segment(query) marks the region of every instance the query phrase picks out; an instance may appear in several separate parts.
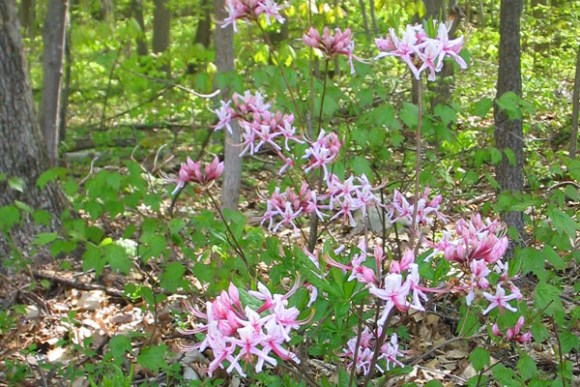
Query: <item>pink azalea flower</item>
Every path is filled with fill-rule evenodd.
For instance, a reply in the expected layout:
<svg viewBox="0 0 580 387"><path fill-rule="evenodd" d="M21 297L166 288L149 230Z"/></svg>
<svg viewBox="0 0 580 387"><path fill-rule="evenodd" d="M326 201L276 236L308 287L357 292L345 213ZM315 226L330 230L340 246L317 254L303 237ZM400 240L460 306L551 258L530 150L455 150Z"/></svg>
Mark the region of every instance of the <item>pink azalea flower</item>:
<svg viewBox="0 0 580 387"><path fill-rule="evenodd" d="M194 182L203 185L208 185L220 177L224 169L224 165L216 156L211 163L206 165L203 174L201 170L201 161L194 162L188 157L185 163L182 163L179 173L178 183L175 189L172 193L173 196L189 182Z"/></svg>
<svg viewBox="0 0 580 387"><path fill-rule="evenodd" d="M272 0L226 0L226 8L228 12L228 17L225 18L222 23L222 28L232 25L235 32L237 32L236 20L243 20L248 21L257 19L259 15L264 14L269 26L271 23L271 18L273 18L283 25L285 19L280 15L281 7Z"/></svg>
<svg viewBox="0 0 580 387"><path fill-rule="evenodd" d="M303 35L303 40L306 45L319 50L329 58L331 58L337 55L344 55L348 57L352 75L355 72L353 62L354 40L353 42L351 30L347 28L342 32L338 27L334 31L334 35L331 35L328 26L324 28L322 37L317 30L311 27L308 32Z"/></svg>
<svg viewBox="0 0 580 387"><path fill-rule="evenodd" d="M399 274L389 273L384 280L384 284L382 288L372 287L369 290L370 293L387 302L383 310L381 317L378 322L381 327L385 322L392 309L395 307L401 312L405 312L409 309L410 305L406 299L410 291L411 283L407 281L403 282L402 276Z"/></svg>
<svg viewBox="0 0 580 387"><path fill-rule="evenodd" d="M519 297L515 294L505 295L505 291L501 285L498 283L495 296L487 292L483 292L483 296L492 303L488 307L483 313L485 315L497 306L502 312L505 308L506 309L516 313L517 309L511 306L508 302Z"/></svg>

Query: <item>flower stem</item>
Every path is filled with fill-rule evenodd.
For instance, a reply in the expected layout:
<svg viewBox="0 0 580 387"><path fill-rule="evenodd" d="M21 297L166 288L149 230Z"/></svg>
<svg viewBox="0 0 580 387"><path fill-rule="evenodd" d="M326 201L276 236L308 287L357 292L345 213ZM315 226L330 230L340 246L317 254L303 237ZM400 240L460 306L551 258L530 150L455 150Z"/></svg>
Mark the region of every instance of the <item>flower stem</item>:
<svg viewBox="0 0 580 387"><path fill-rule="evenodd" d="M214 207L217 211L228 232L230 238L226 238L231 247L234 249L243 261L251 277L254 278L256 275L255 270L250 266L248 261L242 249L234 235L226 219L225 218L221 209L218 205L217 202L211 193L207 190L208 195Z"/></svg>
<svg viewBox="0 0 580 387"><path fill-rule="evenodd" d="M419 233L419 226L417 220L418 210L420 177L422 158L422 140L421 136L422 128L422 113L423 85L421 80L418 80L417 85L418 107L418 119L416 131L416 154L414 200L412 222L410 230L410 238L409 247L417 253L415 245L415 239Z"/></svg>
<svg viewBox="0 0 580 387"><path fill-rule="evenodd" d="M288 80L285 73L280 61L276 53L276 50L266 31L265 30L258 20L255 20L259 27L269 48L277 67L279 70L295 107L295 110L302 127L304 127L305 123L300 109L296 98Z"/></svg>

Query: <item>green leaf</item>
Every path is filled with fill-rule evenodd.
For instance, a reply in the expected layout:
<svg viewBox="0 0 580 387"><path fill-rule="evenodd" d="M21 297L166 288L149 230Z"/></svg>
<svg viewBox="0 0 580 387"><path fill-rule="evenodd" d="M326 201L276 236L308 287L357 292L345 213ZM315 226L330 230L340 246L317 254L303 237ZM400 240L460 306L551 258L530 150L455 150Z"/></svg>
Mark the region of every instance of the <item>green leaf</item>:
<svg viewBox="0 0 580 387"><path fill-rule="evenodd" d="M579 347L579 338L577 334L568 330L561 330L558 332L559 336L559 340L561 344L561 349L563 354L568 354L573 350L578 351Z"/></svg>
<svg viewBox="0 0 580 387"><path fill-rule="evenodd" d="M474 105L472 110L474 114L480 117L480 118L484 118L492 107L493 105L493 100L487 97L480 100Z"/></svg>
<svg viewBox="0 0 580 387"><path fill-rule="evenodd" d="M160 286L165 289L172 292L177 291L178 288L187 288L187 281L184 280L185 268L181 263L177 262L173 262L166 267L164 272L160 275Z"/></svg>
<svg viewBox="0 0 580 387"><path fill-rule="evenodd" d="M124 274L128 274L133 265L133 263L126 252L125 248L116 244L109 244L104 247L104 253L111 268Z"/></svg>
<svg viewBox="0 0 580 387"><path fill-rule="evenodd" d="M353 171L356 175L360 175L365 174L371 180L374 175L369 162L365 157L361 156L355 156L351 161L351 166Z"/></svg>
<svg viewBox="0 0 580 387"><path fill-rule="evenodd" d="M578 223L573 220L569 215L562 211L554 207L550 207L547 212L548 217L552 220L552 223L555 229L560 233L564 233L568 234L571 238L575 238L576 232L579 228Z"/></svg>
<svg viewBox="0 0 580 387"><path fill-rule="evenodd" d="M494 147L490 147L489 149L490 159L492 164L496 165L500 163L502 159L502 154L498 149Z"/></svg>
<svg viewBox="0 0 580 387"><path fill-rule="evenodd" d="M440 381L436 380L431 380L424 384L424 387L443 387L443 385Z"/></svg>
<svg viewBox="0 0 580 387"><path fill-rule="evenodd" d="M25 180L19 177L10 177L8 180L8 184L10 188L16 191L20 192L24 192L25 186Z"/></svg>
<svg viewBox="0 0 580 387"><path fill-rule="evenodd" d="M58 238L58 233L54 232L52 233L40 233L35 237L34 244L39 246L43 246L52 242Z"/></svg>
<svg viewBox="0 0 580 387"><path fill-rule="evenodd" d="M490 364L490 355L487 350L483 348L477 347L470 353L469 360L473 366L476 371L480 371Z"/></svg>
<svg viewBox="0 0 580 387"><path fill-rule="evenodd" d="M42 173L37 180L36 184L42 191L49 182L53 182L60 178L62 178L67 175L68 170L65 168L60 167L56 168L52 168Z"/></svg>
<svg viewBox="0 0 580 387"><path fill-rule="evenodd" d="M83 270L86 271L93 269L95 270L97 277L101 274L106 264L106 260L103 256L103 252L100 248L91 245L87 245L87 248L82 257L83 261Z"/></svg>
<svg viewBox="0 0 580 387"><path fill-rule="evenodd" d="M520 387L522 383L518 383L515 379L516 376L513 370L504 366L503 364L499 364L492 368L492 373L497 382L499 382L502 387Z"/></svg>
<svg viewBox="0 0 580 387"><path fill-rule="evenodd" d="M9 229L14 225L20 222L20 213L17 207L13 205L9 205L11 206L6 206L0 207L0 229Z"/></svg>
<svg viewBox="0 0 580 387"><path fill-rule="evenodd" d="M116 360L120 360L124 359L124 355L132 350L131 340L128 336L124 335L116 335L111 338L108 344L110 349L111 354L115 357Z"/></svg>
<svg viewBox="0 0 580 387"><path fill-rule="evenodd" d="M535 298L534 303L537 309L545 309L545 313L552 316L555 312L564 310L563 308L561 297L561 290L556 287L545 282L541 282L536 286L535 293Z"/></svg>
<svg viewBox="0 0 580 387"><path fill-rule="evenodd" d="M458 334L462 334L463 336L468 337L474 334L479 329L481 325L479 321L479 317L478 312L474 309L468 308L463 304L460 310L461 319L459 323L457 329Z"/></svg>
<svg viewBox="0 0 580 387"><path fill-rule="evenodd" d="M138 364L150 370L155 372L161 369L167 368L167 365L165 357L167 352L167 346L164 344L156 346L148 346L142 349L137 359Z"/></svg>
<svg viewBox="0 0 580 387"><path fill-rule="evenodd" d="M418 106L407 102L403 102L403 107L400 112L400 117L403 122L407 127L412 128L416 128L418 124Z"/></svg>
<svg viewBox="0 0 580 387"><path fill-rule="evenodd" d="M531 273L535 274L539 279L546 279L545 258L541 251L535 250L537 249L527 247L519 251L518 256L521 256L522 262L524 262L523 267L523 274Z"/></svg>
<svg viewBox="0 0 580 387"><path fill-rule="evenodd" d="M558 254L551 246L545 246L543 250L543 252L548 262L550 262L556 270L564 270L567 266L567 264Z"/></svg>
<svg viewBox="0 0 580 387"><path fill-rule="evenodd" d="M438 104L435 108L434 110L434 114L439 117L444 125L447 126L451 123L456 121L456 113L457 113L454 109L447 105L442 104Z"/></svg>
<svg viewBox="0 0 580 387"><path fill-rule="evenodd" d="M40 225L48 226L50 223L52 216L49 211L43 210L37 210L32 213L32 215L34 222Z"/></svg>
<svg viewBox="0 0 580 387"><path fill-rule="evenodd" d="M517 364L517 368L524 381L526 381L538 376L539 373L535 361L531 357L524 352L520 352L520 357Z"/></svg>

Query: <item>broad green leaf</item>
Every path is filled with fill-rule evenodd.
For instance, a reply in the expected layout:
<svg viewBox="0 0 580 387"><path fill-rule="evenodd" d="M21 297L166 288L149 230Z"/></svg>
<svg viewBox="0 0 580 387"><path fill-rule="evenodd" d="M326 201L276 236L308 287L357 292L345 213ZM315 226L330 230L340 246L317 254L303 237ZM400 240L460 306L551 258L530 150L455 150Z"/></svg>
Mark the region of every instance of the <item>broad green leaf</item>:
<svg viewBox="0 0 580 387"><path fill-rule="evenodd" d="M549 246L545 246L543 250L543 252L548 262L549 262L553 265L556 270L563 270L567 267L567 263L563 260L553 248Z"/></svg>
<svg viewBox="0 0 580 387"><path fill-rule="evenodd" d="M526 381L538 376L539 373L535 361L531 357L524 352L519 352L519 359L517 364L517 368L524 381Z"/></svg>
<svg viewBox="0 0 580 387"><path fill-rule="evenodd" d="M111 354L118 360L124 359L125 354L131 352L132 349L131 340L128 336L124 335L116 335L111 338L108 344Z"/></svg>
<svg viewBox="0 0 580 387"><path fill-rule="evenodd" d="M473 366L476 371L480 371L490 364L490 355L487 350L483 348L478 347L473 350L469 356L469 360Z"/></svg>
<svg viewBox="0 0 580 387"><path fill-rule="evenodd" d="M52 242L58 238L58 233L54 232L52 233L41 233L37 234L33 243L36 245L43 246Z"/></svg>
<svg viewBox="0 0 580 387"><path fill-rule="evenodd" d="M561 349L563 354L568 354L573 350L578 351L579 347L579 338L577 332L572 332L568 330L561 330L558 332L559 336L559 340L561 344Z"/></svg>
<svg viewBox="0 0 580 387"><path fill-rule="evenodd" d="M144 347L141 351L137 359L138 364L152 371L156 371L167 368L167 365L165 357L167 353L167 346L164 344L160 344L162 345Z"/></svg>
<svg viewBox="0 0 580 387"><path fill-rule="evenodd" d="M184 280L185 268L181 263L177 262L173 262L167 266L163 272L160 277L160 286L165 289L172 292L177 291L178 288L187 288L187 281Z"/></svg>
<svg viewBox="0 0 580 387"><path fill-rule="evenodd" d="M133 261L131 260L123 247L116 244L110 244L104 247L104 253L111 268L120 272L124 274L128 274L133 265Z"/></svg>
<svg viewBox="0 0 580 387"><path fill-rule="evenodd" d="M10 177L8 180L8 184L10 188L16 191L20 192L24 192L25 186L26 185L24 179L19 177Z"/></svg>
<svg viewBox="0 0 580 387"><path fill-rule="evenodd" d="M575 238L576 232L579 228L578 223L572 219L569 215L562 211L554 207L550 207L547 212L548 216L552 221L553 226L558 232L562 233L566 233L571 238Z"/></svg>
<svg viewBox="0 0 580 387"><path fill-rule="evenodd" d="M535 292L535 298L534 303L537 309L545 309L545 313L549 315L553 315L556 311L562 311L563 309L562 301L560 297L561 295L561 290L554 286L544 282L540 282L536 287Z"/></svg>
<svg viewBox="0 0 580 387"><path fill-rule="evenodd" d="M483 98L476 103L475 104L472 109L473 113L481 118L484 118L492 107L493 105L493 100L489 98L485 97L487 98Z"/></svg>
<svg viewBox="0 0 580 387"><path fill-rule="evenodd" d="M36 184L40 189L44 189L45 186L50 182L56 181L57 179L62 178L67 175L68 171L66 168L57 167L59 168L52 168L42 173L37 180Z"/></svg>
<svg viewBox="0 0 580 387"><path fill-rule="evenodd" d="M16 223L20 222L20 213L17 207L13 205L9 205L11 206L6 206L0 207L0 229L7 229L11 227Z"/></svg>
<svg viewBox="0 0 580 387"><path fill-rule="evenodd" d="M400 112L400 117L403 122L407 127L412 128L416 128L418 124L418 106L407 102L403 102L403 107Z"/></svg>

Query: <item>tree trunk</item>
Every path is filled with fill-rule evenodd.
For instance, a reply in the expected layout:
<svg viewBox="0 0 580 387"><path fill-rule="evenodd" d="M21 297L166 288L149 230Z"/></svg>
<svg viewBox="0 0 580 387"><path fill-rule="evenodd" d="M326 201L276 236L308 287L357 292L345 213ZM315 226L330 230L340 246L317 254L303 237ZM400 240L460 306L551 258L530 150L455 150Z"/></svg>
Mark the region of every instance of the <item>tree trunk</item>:
<svg viewBox="0 0 580 387"><path fill-rule="evenodd" d="M195 37L194 39L194 43L203 45L205 48L209 48L211 37L211 5L209 0L201 0L201 15L198 24Z"/></svg>
<svg viewBox="0 0 580 387"><path fill-rule="evenodd" d="M42 228L32 222L27 215L23 216L22 222L8 233L0 233L0 263L6 263L11 256L12 246L22 254L26 255L30 252L31 242L38 230L57 230L60 224L60 215L65 206L64 196L57 185L48 184L43 191L36 187L37 178L48 167L49 163L41 132L34 111L34 106L23 49L15 2L14 0L2 0L0 4L0 173L22 178L26 184L22 193L9 188L4 183L0 183L0 207L10 205L16 200L23 202L35 209L42 209L52 214L50 225Z"/></svg>
<svg viewBox="0 0 580 387"><path fill-rule="evenodd" d="M66 19L68 4L68 0L50 0L44 28L43 39L44 44L43 57L43 80L42 97L40 107L40 124L45 140L48 152L49 159L52 165L56 165L58 161L59 125L60 106L62 91L62 77L66 38Z"/></svg>
<svg viewBox="0 0 580 387"><path fill-rule="evenodd" d="M580 107L580 45L578 49L576 66L575 75L575 79L573 97L573 110L570 142L569 155L570 158L574 159L576 158L578 137L578 130Z"/></svg>
<svg viewBox="0 0 580 387"><path fill-rule="evenodd" d="M166 52L170 46L170 12L167 6L168 4L168 0L154 0L154 9L153 32L153 52L156 54L161 54ZM170 59L168 55L164 55L162 59L163 63L161 67L167 74L168 78L170 75Z"/></svg>
<svg viewBox="0 0 580 387"><path fill-rule="evenodd" d="M19 13L20 22L22 26L28 37L33 37L35 32L36 6L35 0L21 0L20 4Z"/></svg>
<svg viewBox="0 0 580 387"><path fill-rule="evenodd" d="M364 29L367 40L369 43L371 40L371 34L369 26L368 17L366 11L366 7L364 1L365 0L358 0L359 5L362 16L363 24Z"/></svg>
<svg viewBox="0 0 580 387"><path fill-rule="evenodd" d="M498 77L496 99L508 92L513 92L521 97L522 92L520 34L520 18L522 10L522 0L502 0L500 8L500 32ZM496 146L502 153L507 149L511 150L516 158L513 166L505 155L496 167L496 178L501 191L522 192L524 184L523 166L524 162L523 147L524 146L522 124L521 119L510 120L505 112L494 104L495 140ZM518 233L521 243L525 234L523 216L523 212L509 212L501 215L503 219L509 227L513 227Z"/></svg>
<svg viewBox="0 0 580 387"><path fill-rule="evenodd" d="M238 209L241 183L242 159L240 156L241 148L241 131L237 122L233 122L231 135L225 129L225 161L224 176L222 188L222 207L230 209ZM219 26L214 30L214 40L216 49L215 60L218 74L224 74L234 70L233 28L230 24L226 29ZM224 0L214 0L215 17L217 21L222 21L227 17L227 13ZM221 90L220 98L229 100L230 90L226 88Z"/></svg>
<svg viewBox="0 0 580 387"><path fill-rule="evenodd" d="M133 15L139 26L141 30L141 35L136 38L137 52L139 56L148 56L148 48L147 43L145 38L146 34L143 11L143 7L142 0L133 0L131 5L133 10Z"/></svg>

